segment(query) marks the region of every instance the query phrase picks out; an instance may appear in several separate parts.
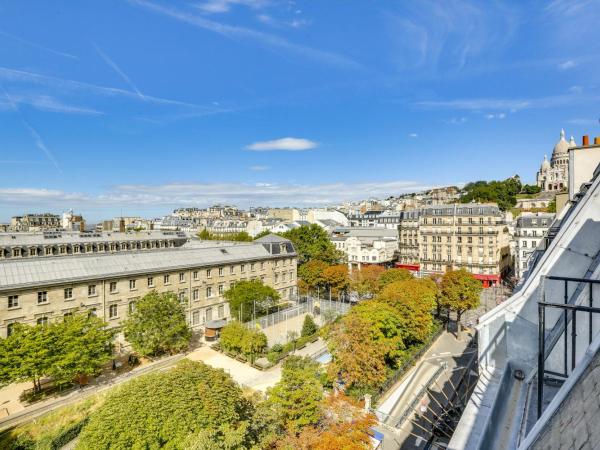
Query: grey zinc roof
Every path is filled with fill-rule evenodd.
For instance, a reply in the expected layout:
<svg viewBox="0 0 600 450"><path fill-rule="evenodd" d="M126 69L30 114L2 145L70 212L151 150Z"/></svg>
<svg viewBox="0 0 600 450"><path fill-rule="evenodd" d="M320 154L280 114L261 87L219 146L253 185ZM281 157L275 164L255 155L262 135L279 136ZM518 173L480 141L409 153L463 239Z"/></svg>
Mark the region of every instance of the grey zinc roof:
<svg viewBox="0 0 600 450"><path fill-rule="evenodd" d="M269 234L267 235L255 240L254 242L265 243L280 243L289 242L289 240L275 234Z"/></svg>
<svg viewBox="0 0 600 450"><path fill-rule="evenodd" d="M145 252L131 252L102 255L87 255L41 258L26 260L7 260L0 262L0 291L35 285L53 284L92 279L99 279L138 274L163 272L193 267L210 266L248 260L264 259L272 256L263 245L247 244L246 245L218 246L207 248L175 248ZM289 257L296 254L290 252Z"/></svg>
<svg viewBox="0 0 600 450"><path fill-rule="evenodd" d="M104 242L120 242L162 239L183 240L189 238L186 233L181 232L157 231L152 231L128 232L123 233L119 232L88 232L84 233L63 231L46 233L41 232L27 233L20 232L10 233L0 233L0 246L16 246L45 245Z"/></svg>

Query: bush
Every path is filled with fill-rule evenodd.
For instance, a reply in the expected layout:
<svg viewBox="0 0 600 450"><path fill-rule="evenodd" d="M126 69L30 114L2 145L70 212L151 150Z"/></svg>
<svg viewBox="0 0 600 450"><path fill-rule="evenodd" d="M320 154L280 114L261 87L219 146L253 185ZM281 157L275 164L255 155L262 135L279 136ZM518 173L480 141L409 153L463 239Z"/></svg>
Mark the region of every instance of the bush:
<svg viewBox="0 0 600 450"><path fill-rule="evenodd" d="M212 368L202 363L183 360L175 367L167 371L154 373L137 378L113 390L107 397L105 402L91 417L89 422L84 428L76 449L81 450L112 449L130 449L185 448L184 443L189 435L217 429L221 426L234 428L242 422L250 419L251 410L239 387L223 370Z"/></svg>
<svg viewBox="0 0 600 450"><path fill-rule="evenodd" d="M279 352L274 352L272 351L267 353L267 360L273 364L275 364L279 361L281 357L281 353Z"/></svg>
<svg viewBox="0 0 600 450"><path fill-rule="evenodd" d="M273 352L277 352L279 353L283 351L283 346L281 344L277 343L271 347L271 351Z"/></svg>
<svg viewBox="0 0 600 450"><path fill-rule="evenodd" d="M318 331L318 327L317 325L310 314L309 314L307 315L306 315L304 320L301 332L301 337L310 336L314 334Z"/></svg>

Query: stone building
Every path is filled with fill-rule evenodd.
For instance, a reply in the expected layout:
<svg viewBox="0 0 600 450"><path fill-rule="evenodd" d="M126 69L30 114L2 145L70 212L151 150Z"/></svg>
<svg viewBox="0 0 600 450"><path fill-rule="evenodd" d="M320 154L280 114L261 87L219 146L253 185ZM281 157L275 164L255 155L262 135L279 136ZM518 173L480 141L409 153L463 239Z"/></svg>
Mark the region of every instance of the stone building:
<svg viewBox="0 0 600 450"><path fill-rule="evenodd" d="M60 229L62 225L60 216L55 214L46 213L44 214L28 214L21 216L15 216L11 218L10 229L17 232L35 231L46 230Z"/></svg>
<svg viewBox="0 0 600 450"><path fill-rule="evenodd" d="M420 238L419 228L420 212L419 208L400 212L400 218L398 227L399 237L399 253L397 267L409 270L413 272L419 272L420 268L419 242Z"/></svg>
<svg viewBox="0 0 600 450"><path fill-rule="evenodd" d="M420 269L423 274L444 273L448 270L455 270L463 268L470 272L486 286L498 284L510 269L510 254L508 229L502 213L495 204L455 204L453 205L439 205L423 207L420 211L419 230L420 238L419 247Z"/></svg>
<svg viewBox="0 0 600 450"><path fill-rule="evenodd" d="M244 280L259 279L279 292L283 299L292 299L296 293L296 276L297 254L291 242L275 236L267 236L251 243L212 243L192 242L178 247L156 248L146 252L138 251L108 253L72 254L67 256L8 259L0 261L0 337L9 335L13 323L41 324L58 319L76 310L84 310L101 317L112 327L118 326L135 307L135 301L151 291L175 293L185 306L187 319L192 329L200 331L209 320L230 318L228 305L222 294L235 283Z"/></svg>
<svg viewBox="0 0 600 450"><path fill-rule="evenodd" d="M330 239L338 250L342 251L346 255L348 263L349 269L360 269L362 265L380 265L387 266L392 264L396 256L398 248L398 232L396 229L378 228L369 228L352 227L348 228L338 228L334 230Z"/></svg>
<svg viewBox="0 0 600 450"><path fill-rule="evenodd" d="M569 148L576 146L574 138L567 142L565 138L565 132L561 129L560 138L553 150L551 161L548 161L546 155L536 176L536 182L537 186L541 187L542 191L548 191L559 192L567 188L569 175L568 166L569 159L568 152Z"/></svg>
<svg viewBox="0 0 600 450"><path fill-rule="evenodd" d="M516 219L515 233L515 273L518 278L522 278L527 269L530 256L536 249L538 245L546 235L547 232L554 219L554 214L550 213L525 213Z"/></svg>

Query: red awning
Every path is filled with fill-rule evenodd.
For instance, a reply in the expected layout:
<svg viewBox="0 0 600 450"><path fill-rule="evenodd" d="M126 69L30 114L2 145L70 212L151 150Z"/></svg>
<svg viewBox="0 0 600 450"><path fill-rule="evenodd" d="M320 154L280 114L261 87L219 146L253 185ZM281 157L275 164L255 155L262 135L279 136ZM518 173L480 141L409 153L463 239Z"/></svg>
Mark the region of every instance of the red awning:
<svg viewBox="0 0 600 450"><path fill-rule="evenodd" d="M420 265L418 264L406 264L396 263L395 266L396 268L400 268L405 269L411 271L419 271L420 269Z"/></svg>

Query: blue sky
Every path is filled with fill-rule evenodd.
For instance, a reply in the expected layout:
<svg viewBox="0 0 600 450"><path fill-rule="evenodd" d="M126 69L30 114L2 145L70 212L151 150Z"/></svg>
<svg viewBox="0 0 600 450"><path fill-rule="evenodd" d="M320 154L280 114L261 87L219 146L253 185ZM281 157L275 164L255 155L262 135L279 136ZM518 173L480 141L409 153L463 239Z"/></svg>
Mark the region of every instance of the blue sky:
<svg viewBox="0 0 600 450"><path fill-rule="evenodd" d="M343 200L380 196L479 179L500 179L516 174L532 182L545 152L550 154L562 127L579 142L582 134L600 135L600 0L513 1L371 1L201 0L197 1L107 0L101 2L43 1L2 1L0 16L0 221L22 212L61 211L71 207L93 221L119 214L159 216L178 206L203 206L216 202L250 205L325 205Z"/></svg>

